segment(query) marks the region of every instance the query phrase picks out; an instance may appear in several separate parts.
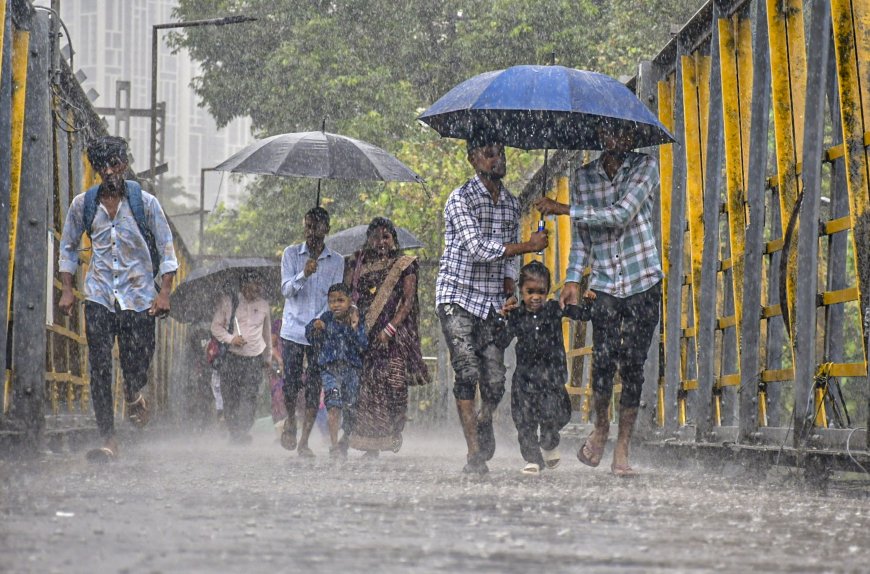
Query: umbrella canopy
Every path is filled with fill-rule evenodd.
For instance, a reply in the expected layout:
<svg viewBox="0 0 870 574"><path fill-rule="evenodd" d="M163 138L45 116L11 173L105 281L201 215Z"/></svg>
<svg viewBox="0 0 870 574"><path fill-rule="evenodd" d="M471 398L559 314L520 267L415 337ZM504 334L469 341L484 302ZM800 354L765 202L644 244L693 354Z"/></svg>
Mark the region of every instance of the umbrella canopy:
<svg viewBox="0 0 870 574"><path fill-rule="evenodd" d="M351 255L365 244L368 225L359 225L341 231L326 237L325 243L328 247L344 256ZM418 238L405 228L397 227L396 229L400 248L404 250L422 248L423 244Z"/></svg>
<svg viewBox="0 0 870 574"><path fill-rule="evenodd" d="M377 146L345 136L322 131L313 131L275 135L253 143L238 152L214 168L215 170L242 173L345 180L424 182L422 178L395 157Z"/></svg>
<svg viewBox="0 0 870 574"><path fill-rule="evenodd" d="M253 272L259 276L264 290L264 298L271 300L280 298L281 269L278 261L262 258L222 258L214 262L194 270L175 288L170 297L170 316L179 321L186 322L211 320L219 296L239 289L240 278L244 273Z"/></svg>
<svg viewBox="0 0 870 574"><path fill-rule="evenodd" d="M623 84L607 75L557 66L522 65L478 75L456 86L437 101L418 118L432 127L442 136L465 139L482 132L495 135L507 146L523 149L603 149L597 133L599 125L628 128L634 136L634 148L658 145L674 141L673 137L646 106Z"/></svg>

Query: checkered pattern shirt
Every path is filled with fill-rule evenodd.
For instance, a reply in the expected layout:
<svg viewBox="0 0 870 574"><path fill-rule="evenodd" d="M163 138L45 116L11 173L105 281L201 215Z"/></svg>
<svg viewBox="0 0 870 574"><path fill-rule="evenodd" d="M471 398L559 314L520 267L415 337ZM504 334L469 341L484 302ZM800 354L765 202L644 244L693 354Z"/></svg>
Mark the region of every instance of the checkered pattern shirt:
<svg viewBox="0 0 870 574"><path fill-rule="evenodd" d="M520 208L519 201L502 186L499 202L494 204L491 194L476 175L450 195L444 208L445 230L445 246L436 283L436 304L452 303L481 318L486 318L493 306L499 311L505 301L504 284L505 276L517 280L518 272L516 258L504 258L505 244L518 243Z"/></svg>
<svg viewBox="0 0 870 574"><path fill-rule="evenodd" d="M659 282L663 275L653 227L653 193L659 182L658 166L652 156L631 152L626 157L612 181L608 178L599 159L582 166L575 170L571 184L572 200L570 212L573 228L573 236L566 281L579 283L584 267L591 265L590 289L623 298L645 291Z"/></svg>

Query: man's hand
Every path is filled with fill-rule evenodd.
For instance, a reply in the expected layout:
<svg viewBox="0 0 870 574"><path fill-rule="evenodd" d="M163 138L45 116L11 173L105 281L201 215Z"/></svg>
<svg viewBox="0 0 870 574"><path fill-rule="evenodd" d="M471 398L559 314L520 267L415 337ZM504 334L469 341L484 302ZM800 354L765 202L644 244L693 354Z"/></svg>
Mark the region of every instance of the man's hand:
<svg viewBox="0 0 870 574"><path fill-rule="evenodd" d="M163 289L158 294L147 313L151 316L156 316L157 318L161 318L169 314L170 306L169 289Z"/></svg>
<svg viewBox="0 0 870 574"><path fill-rule="evenodd" d="M303 271L306 278L317 272L318 264L316 259L311 258L306 261L306 263Z"/></svg>
<svg viewBox="0 0 870 574"><path fill-rule="evenodd" d="M566 282L561 290L560 297L560 306L564 309L566 305L578 305L580 297L580 287L579 283L573 282Z"/></svg>
<svg viewBox="0 0 870 574"><path fill-rule="evenodd" d="M541 197L533 202L533 206L543 215L570 215L570 206L553 200L546 197Z"/></svg>
<svg viewBox="0 0 870 574"><path fill-rule="evenodd" d="M75 298L73 293L71 289L64 288L60 299L58 304L61 311L64 315L71 316L73 306L75 302Z"/></svg>
<svg viewBox="0 0 870 574"><path fill-rule="evenodd" d="M547 231L536 231L531 234L529 241L530 246L532 247L532 251L541 251L547 248L549 244L549 240L548 238Z"/></svg>
<svg viewBox="0 0 870 574"><path fill-rule="evenodd" d="M325 330L325 324L322 320L318 319L314 321L313 328L317 332Z"/></svg>
<svg viewBox="0 0 870 574"><path fill-rule="evenodd" d="M243 346L246 342L246 340L240 335L234 335L233 340L232 338L231 344L232 346L239 347Z"/></svg>

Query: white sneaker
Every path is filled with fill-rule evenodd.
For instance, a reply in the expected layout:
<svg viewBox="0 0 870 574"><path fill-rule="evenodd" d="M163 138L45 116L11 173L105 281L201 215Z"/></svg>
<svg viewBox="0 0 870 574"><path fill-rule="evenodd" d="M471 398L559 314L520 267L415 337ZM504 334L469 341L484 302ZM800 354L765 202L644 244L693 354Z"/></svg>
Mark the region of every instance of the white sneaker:
<svg viewBox="0 0 870 574"><path fill-rule="evenodd" d="M545 462L546 467L550 469L556 468L561 462L560 453L557 447L551 450L542 449L542 455Z"/></svg>
<svg viewBox="0 0 870 574"><path fill-rule="evenodd" d="M521 470L522 474L529 475L534 475L536 476L540 474L541 468L537 463L529 463Z"/></svg>

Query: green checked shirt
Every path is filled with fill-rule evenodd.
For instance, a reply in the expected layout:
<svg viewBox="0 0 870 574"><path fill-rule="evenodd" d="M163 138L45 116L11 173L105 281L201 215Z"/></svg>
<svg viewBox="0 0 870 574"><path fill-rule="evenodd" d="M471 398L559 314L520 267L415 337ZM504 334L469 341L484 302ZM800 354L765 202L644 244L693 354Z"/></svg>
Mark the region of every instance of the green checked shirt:
<svg viewBox="0 0 870 574"><path fill-rule="evenodd" d="M591 265L590 289L623 298L643 292L657 284L663 277L653 226L653 192L659 182L658 168L654 157L630 151L611 182L598 159L575 170L571 184L572 202L570 212L573 228L573 236L566 281L579 282L585 267Z"/></svg>

